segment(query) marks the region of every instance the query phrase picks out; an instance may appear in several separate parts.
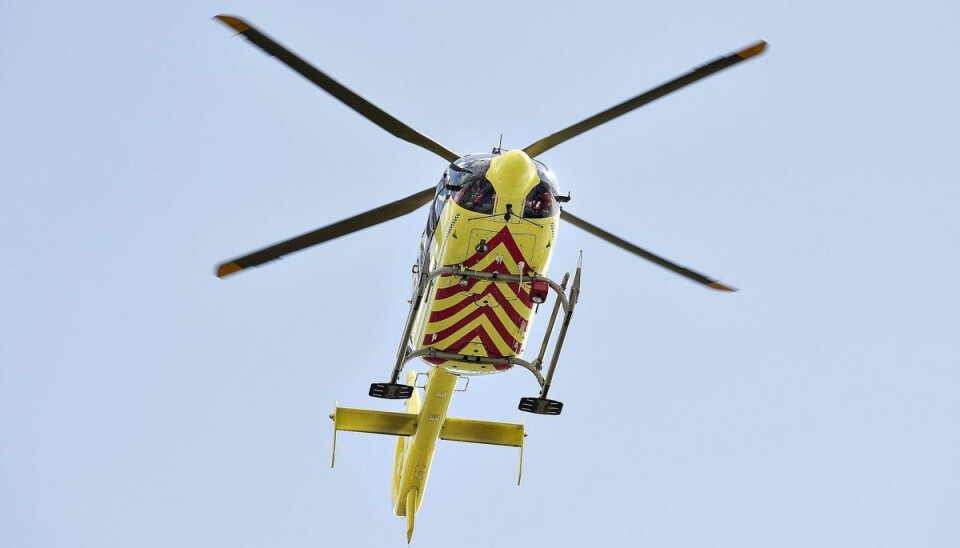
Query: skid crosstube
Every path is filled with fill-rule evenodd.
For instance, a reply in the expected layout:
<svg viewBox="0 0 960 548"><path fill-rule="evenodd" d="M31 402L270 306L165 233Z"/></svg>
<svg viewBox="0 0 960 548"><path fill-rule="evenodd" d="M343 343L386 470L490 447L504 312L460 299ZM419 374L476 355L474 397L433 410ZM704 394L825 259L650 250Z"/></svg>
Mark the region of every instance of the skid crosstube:
<svg viewBox="0 0 960 548"><path fill-rule="evenodd" d="M416 292L411 304L390 382L372 384L369 394L374 397L390 399L406 399L412 395L412 387L398 383L399 376L405 364L416 358L439 358L449 361L513 366L518 365L528 370L535 376L541 389L538 398L522 398L519 408L524 411L540 414L557 415L562 409L562 403L545 398L549 391L571 318L579 297L582 260L582 253L568 294L569 273L558 283L544 276L534 275L527 276L476 271L456 266L441 267L420 276ZM531 362L515 356L487 357L444 352L431 347L415 350L409 346L408 341L428 287L433 280L444 275L459 277L464 280L473 279L490 281L494 283L511 283L544 282L556 293L557 299L537 358ZM546 376L541 373L547 348L561 308L563 313L558 336L554 346Z"/></svg>

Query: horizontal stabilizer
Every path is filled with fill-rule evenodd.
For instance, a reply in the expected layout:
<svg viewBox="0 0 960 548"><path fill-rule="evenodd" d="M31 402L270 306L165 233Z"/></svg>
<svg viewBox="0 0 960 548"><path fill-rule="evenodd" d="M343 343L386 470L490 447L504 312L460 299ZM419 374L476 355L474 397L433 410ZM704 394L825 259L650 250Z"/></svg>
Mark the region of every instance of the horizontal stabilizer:
<svg viewBox="0 0 960 548"><path fill-rule="evenodd" d="M334 413L330 416L334 423L333 457L331 467L335 461L336 435L338 431L347 431L402 436L413 436L416 432L419 415L411 413L393 412L340 407L336 406ZM515 447L520 449L520 458L518 476L518 486L522 475L523 446L525 436L524 425L456 418L445 419L438 437L443 440Z"/></svg>
<svg viewBox="0 0 960 548"><path fill-rule="evenodd" d="M412 413L394 412L341 407L337 407L331 417L334 421L335 430L403 436L410 436L415 433L418 416ZM515 424L456 418L445 419L439 438L444 440L517 447L521 447L525 436L523 424Z"/></svg>
<svg viewBox="0 0 960 548"><path fill-rule="evenodd" d="M331 417L334 421L335 430L405 436L413 435L416 429L417 415L408 413L337 407Z"/></svg>
<svg viewBox="0 0 960 548"><path fill-rule="evenodd" d="M447 418L440 432L440 439L451 441L455 441L517 447L522 447L525 434L523 424L517 424L493 422L456 418Z"/></svg>

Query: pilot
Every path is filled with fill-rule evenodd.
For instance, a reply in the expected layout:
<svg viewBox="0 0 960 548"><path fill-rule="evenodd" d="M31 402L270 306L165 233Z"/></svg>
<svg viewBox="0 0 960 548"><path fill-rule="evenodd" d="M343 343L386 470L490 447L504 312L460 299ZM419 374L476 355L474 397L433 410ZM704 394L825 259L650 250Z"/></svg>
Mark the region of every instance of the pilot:
<svg viewBox="0 0 960 548"><path fill-rule="evenodd" d="M474 181L468 184L457 192L454 198L457 203L463 207L471 211L485 213L491 212L495 195L495 191L492 185L486 179L479 181Z"/></svg>
<svg viewBox="0 0 960 548"><path fill-rule="evenodd" d="M555 206L554 201L554 197L546 185L540 184L528 196L528 198L525 202L524 213L524 217L541 218L552 215Z"/></svg>

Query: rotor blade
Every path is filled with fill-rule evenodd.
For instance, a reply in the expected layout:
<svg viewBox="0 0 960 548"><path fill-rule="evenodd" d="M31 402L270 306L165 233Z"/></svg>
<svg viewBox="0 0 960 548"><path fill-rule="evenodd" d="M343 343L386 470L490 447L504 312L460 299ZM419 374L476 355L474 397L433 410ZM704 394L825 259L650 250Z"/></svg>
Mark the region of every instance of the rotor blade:
<svg viewBox="0 0 960 548"><path fill-rule="evenodd" d="M460 156L405 124L379 108L319 70L269 37L260 32L242 19L225 15L218 15L214 17L238 32L269 55L273 56L366 118L395 136L430 151L451 162L459 158Z"/></svg>
<svg viewBox="0 0 960 548"><path fill-rule="evenodd" d="M435 187L431 187L415 194L305 234L301 235L218 265L216 275L221 278L245 269L278 259L288 254L385 222L412 212L430 201L435 193Z"/></svg>
<svg viewBox="0 0 960 548"><path fill-rule="evenodd" d="M727 291L736 291L736 289L704 275L674 263L639 247L616 236L594 225L575 216L564 208L561 213L561 218L578 227L598 237L623 249L694 281L716 290Z"/></svg>
<svg viewBox="0 0 960 548"><path fill-rule="evenodd" d="M648 91L632 98L591 117L542 139L530 145L523 150L532 158L568 140L651 102L719 71L762 53L767 45L765 41L760 41L741 50L715 60Z"/></svg>

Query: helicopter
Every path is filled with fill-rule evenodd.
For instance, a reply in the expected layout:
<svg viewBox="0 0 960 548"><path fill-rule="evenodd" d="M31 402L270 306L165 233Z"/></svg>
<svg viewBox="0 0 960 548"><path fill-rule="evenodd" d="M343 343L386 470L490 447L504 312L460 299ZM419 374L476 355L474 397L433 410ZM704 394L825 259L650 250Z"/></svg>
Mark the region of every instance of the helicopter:
<svg viewBox="0 0 960 548"><path fill-rule="evenodd" d="M580 292L582 253L573 274L566 273L559 282L547 276L561 220L699 284L718 291L736 291L733 287L673 262L625 240L577 216L564 207L571 197L560 193L557 176L537 156L581 134L706 77L763 53L767 44L763 40L719 58L520 149L504 150L498 146L489 153L460 155L396 119L238 17L218 14L215 18L370 121L399 138L434 153L448 163L437 185L362 213L219 264L215 275L222 278L404 215L431 204L413 270L413 288L410 305L389 381L370 384L369 396L392 400L406 400L404 413L335 406L332 467L335 461L337 432L345 431L391 435L398 437L392 476L393 513L406 519L407 539L410 543L438 439L520 448L520 481L525 433L524 425L448 417L448 409L454 393L465 390L471 376L497 374L519 366L533 374L541 388L537 396L520 398L519 410L540 415L560 415L563 403L547 398ZM529 361L522 358L535 314L553 292L555 298L538 355ZM431 366L425 375L408 369L403 383L400 378L406 364L418 358ZM560 326L549 358L545 355L556 327Z"/></svg>

